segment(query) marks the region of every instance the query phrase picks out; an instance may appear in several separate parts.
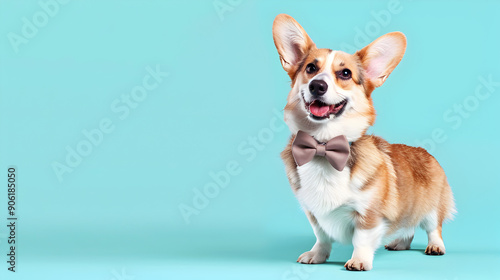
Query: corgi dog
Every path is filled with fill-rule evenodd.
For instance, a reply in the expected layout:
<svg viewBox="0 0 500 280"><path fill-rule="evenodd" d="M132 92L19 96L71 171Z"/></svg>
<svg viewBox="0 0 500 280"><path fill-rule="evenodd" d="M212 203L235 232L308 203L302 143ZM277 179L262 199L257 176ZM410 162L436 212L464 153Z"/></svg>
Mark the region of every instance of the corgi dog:
<svg viewBox="0 0 500 280"><path fill-rule="evenodd" d="M284 110L284 118L292 134L290 141L281 154L292 190L304 210L316 237L316 242L311 250L300 255L297 262L308 264L324 263L330 256L332 242L352 243L354 248L351 259L344 264L346 270L367 271L372 269L375 250L384 242L388 242L385 248L389 250L409 250L417 226L424 229L428 236L427 255L443 255L445 251L442 235L442 224L445 219L451 219L455 211L453 195L442 167L425 149L399 144L390 144L381 138L366 134L367 129L374 124L376 114L373 106L372 95L373 90L382 85L403 57L406 47L406 38L403 33L395 32L385 34L354 54L328 49L319 49L298 22L288 15L280 14L275 19L273 25L273 37L282 66L291 79L291 87ZM325 143L340 136L345 141L348 153L342 166L335 168L325 156ZM306 163L298 164L297 157L294 153L294 143L299 133L314 140L318 147L323 146Z"/></svg>

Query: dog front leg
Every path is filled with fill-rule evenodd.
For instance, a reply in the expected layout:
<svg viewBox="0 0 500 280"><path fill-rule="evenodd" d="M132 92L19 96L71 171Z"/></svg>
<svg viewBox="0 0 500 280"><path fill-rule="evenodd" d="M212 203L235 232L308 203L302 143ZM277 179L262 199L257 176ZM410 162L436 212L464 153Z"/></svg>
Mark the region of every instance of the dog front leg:
<svg viewBox="0 0 500 280"><path fill-rule="evenodd" d="M332 246L332 242L331 240L318 224L316 219L310 212L306 211L306 214L313 229L316 237L316 242L312 249L300 255L297 262L308 264L316 264L323 263L329 258Z"/></svg>
<svg viewBox="0 0 500 280"><path fill-rule="evenodd" d="M375 251L380 245L386 229L385 224L381 222L377 225L369 229L357 227L356 226L354 230L353 241L354 250L351 259L344 265L347 270L356 271L367 271L372 269L373 265L373 259Z"/></svg>

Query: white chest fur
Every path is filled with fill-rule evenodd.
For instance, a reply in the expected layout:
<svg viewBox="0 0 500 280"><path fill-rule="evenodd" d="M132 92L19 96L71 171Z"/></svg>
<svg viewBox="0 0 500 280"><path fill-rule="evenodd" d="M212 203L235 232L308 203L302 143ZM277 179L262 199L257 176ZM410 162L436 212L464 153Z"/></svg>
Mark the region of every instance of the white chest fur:
<svg viewBox="0 0 500 280"><path fill-rule="evenodd" d="M320 226L330 237L339 242L345 243L350 241L352 237L354 215L355 211L363 215L368 207L372 192L368 191L361 191L359 183L355 180L350 181L350 171L349 167L345 167L343 171L338 171L333 168L324 157L314 157L312 161L298 167L301 188L296 193L297 198L302 207L311 212L316 218Z"/></svg>

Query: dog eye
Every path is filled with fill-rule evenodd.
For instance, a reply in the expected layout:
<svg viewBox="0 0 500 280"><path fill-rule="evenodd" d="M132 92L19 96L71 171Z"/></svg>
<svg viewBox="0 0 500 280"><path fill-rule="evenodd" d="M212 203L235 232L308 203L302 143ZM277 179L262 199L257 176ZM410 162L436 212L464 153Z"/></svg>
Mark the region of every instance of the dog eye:
<svg viewBox="0 0 500 280"><path fill-rule="evenodd" d="M350 70L346 68L342 70L337 72L337 76L341 79L345 80L349 80L351 78L352 74Z"/></svg>
<svg viewBox="0 0 500 280"><path fill-rule="evenodd" d="M317 70L316 65L315 65L312 63L311 63L307 65L306 68L306 73L311 74L316 72Z"/></svg>

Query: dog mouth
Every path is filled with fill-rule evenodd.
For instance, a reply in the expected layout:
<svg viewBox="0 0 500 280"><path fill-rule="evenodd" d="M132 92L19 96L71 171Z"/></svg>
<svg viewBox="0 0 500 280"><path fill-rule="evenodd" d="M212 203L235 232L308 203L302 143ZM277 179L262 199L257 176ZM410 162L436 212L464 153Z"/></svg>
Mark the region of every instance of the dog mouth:
<svg viewBox="0 0 500 280"><path fill-rule="evenodd" d="M333 115L333 116L337 117L341 115L344 111L347 103L347 98L335 104L327 104L319 100L315 100L309 103L305 102L306 110L310 113L310 117L316 120L321 120L326 119Z"/></svg>

